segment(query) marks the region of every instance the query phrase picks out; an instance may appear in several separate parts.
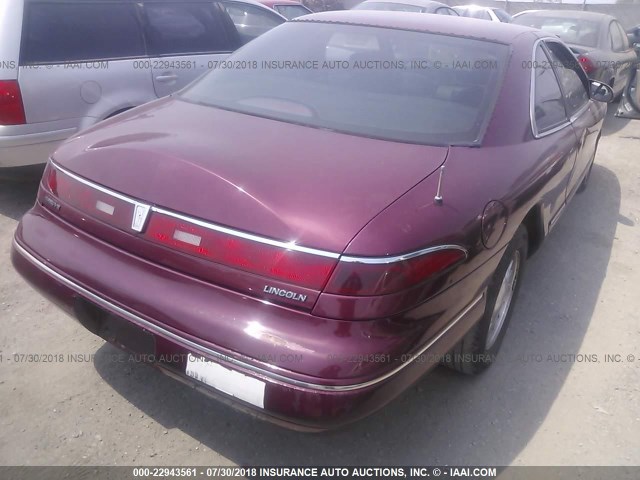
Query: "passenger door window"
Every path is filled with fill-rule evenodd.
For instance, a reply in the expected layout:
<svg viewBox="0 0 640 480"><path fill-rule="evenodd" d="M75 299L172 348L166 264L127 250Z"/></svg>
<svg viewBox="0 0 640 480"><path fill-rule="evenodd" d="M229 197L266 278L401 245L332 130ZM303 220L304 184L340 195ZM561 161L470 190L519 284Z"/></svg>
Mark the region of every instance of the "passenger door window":
<svg viewBox="0 0 640 480"><path fill-rule="evenodd" d="M568 121L561 89L556 76L549 60L546 54L540 45L538 45L535 56L534 69L534 109L535 125L537 133L543 133L561 125Z"/></svg>
<svg viewBox="0 0 640 480"><path fill-rule="evenodd" d="M253 39L286 21L274 12L255 6L243 3L231 2L223 2L224 7L236 28L242 44L244 44Z"/></svg>
<svg viewBox="0 0 640 480"><path fill-rule="evenodd" d="M572 116L588 103L590 98L589 93L589 82L584 71L573 54L565 47L561 43L550 41L545 42L549 52L549 57L558 77L565 100L568 116Z"/></svg>
<svg viewBox="0 0 640 480"><path fill-rule="evenodd" d="M66 63L141 57L145 56L144 43L134 4L94 3L46 3L28 2L26 12L25 31L22 42L21 65Z"/></svg>

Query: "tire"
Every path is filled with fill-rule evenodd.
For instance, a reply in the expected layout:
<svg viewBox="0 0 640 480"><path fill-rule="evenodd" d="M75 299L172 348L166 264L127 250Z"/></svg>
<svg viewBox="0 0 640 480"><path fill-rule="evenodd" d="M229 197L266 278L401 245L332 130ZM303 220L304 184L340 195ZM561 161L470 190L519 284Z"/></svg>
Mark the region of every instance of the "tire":
<svg viewBox="0 0 640 480"><path fill-rule="evenodd" d="M526 228L521 224L504 252L503 256L488 285L485 311L481 319L460 341L445 357L442 363L449 368L465 374L474 375L480 373L489 367L494 361L501 344L509 323L520 286L528 249L528 237Z"/></svg>
<svg viewBox="0 0 640 480"><path fill-rule="evenodd" d="M593 159L591 162L587 173L580 185L576 191L576 193L580 193L584 192L587 188L589 180L593 166Z"/></svg>
<svg viewBox="0 0 640 480"><path fill-rule="evenodd" d="M615 95L611 102L612 103L619 103L621 99L624 92L624 88L616 95ZM611 79L609 83L608 84L613 90L614 86L615 79Z"/></svg>

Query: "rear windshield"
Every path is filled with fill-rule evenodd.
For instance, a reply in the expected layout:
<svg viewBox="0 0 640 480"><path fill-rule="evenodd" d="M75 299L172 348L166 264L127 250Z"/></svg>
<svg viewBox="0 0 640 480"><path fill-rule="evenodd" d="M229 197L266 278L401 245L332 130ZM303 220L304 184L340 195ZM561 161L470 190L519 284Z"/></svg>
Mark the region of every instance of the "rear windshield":
<svg viewBox="0 0 640 480"><path fill-rule="evenodd" d="M508 23L512 21L512 16L505 11L499 8L494 8L493 11L500 21L503 22Z"/></svg>
<svg viewBox="0 0 640 480"><path fill-rule="evenodd" d="M597 47L599 35L600 22L574 18L556 17L538 16L534 14L524 14L513 18L512 23L540 29L552 35L558 36L562 40L567 43L589 47Z"/></svg>
<svg viewBox="0 0 640 480"><path fill-rule="evenodd" d="M404 142L438 145L467 145L479 143L485 126L492 112L510 48L505 45L463 38L376 27L298 22L284 24L252 42L224 61L181 94L188 101L282 121L366 136Z"/></svg>
<svg viewBox="0 0 640 480"><path fill-rule="evenodd" d="M275 10L286 18L290 20L298 17L304 15L306 15L312 12L302 5L274 5Z"/></svg>
<svg viewBox="0 0 640 480"><path fill-rule="evenodd" d="M491 20L491 17L487 10L477 8L459 7L455 7L455 9L461 16L466 17L487 20Z"/></svg>

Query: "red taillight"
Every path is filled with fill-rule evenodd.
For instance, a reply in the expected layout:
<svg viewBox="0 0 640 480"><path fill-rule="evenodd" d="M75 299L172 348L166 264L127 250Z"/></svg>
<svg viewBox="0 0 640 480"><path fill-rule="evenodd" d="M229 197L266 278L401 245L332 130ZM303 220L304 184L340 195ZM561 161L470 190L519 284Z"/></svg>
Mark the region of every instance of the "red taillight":
<svg viewBox="0 0 640 480"><path fill-rule="evenodd" d="M325 290L328 293L353 296L368 296L388 294L403 290L420 283L446 270L466 258L465 252L457 248L446 248L437 250L415 257L388 263L379 263L384 260L349 259L341 261L332 276Z"/></svg>
<svg viewBox="0 0 640 480"><path fill-rule="evenodd" d="M58 192L57 191L57 173L56 169L52 166L50 162L47 165L43 176L45 180L47 186L53 194L57 196Z"/></svg>
<svg viewBox="0 0 640 480"><path fill-rule="evenodd" d="M145 208L144 216L148 219L143 235L147 240L181 252L257 275L316 290L324 289L328 293L350 296L373 296L395 293L432 279L465 259L467 254L462 248L449 245L427 249L416 254L385 258L341 257L337 254L316 250L240 232L141 203L135 200L84 179L49 162L44 173L43 205L64 215L65 204L122 230L140 232L144 226L134 227L135 218L140 206ZM58 204L51 196L62 201L64 205Z"/></svg>
<svg viewBox="0 0 640 480"><path fill-rule="evenodd" d="M259 275L318 290L322 288L336 263L337 259L289 249L231 235L168 215L154 211L150 219L145 235L147 239L183 252Z"/></svg>
<svg viewBox="0 0 640 480"><path fill-rule="evenodd" d="M579 55L578 58L579 62L586 74L591 74L596 68L592 60L587 57L583 55Z"/></svg>
<svg viewBox="0 0 640 480"><path fill-rule="evenodd" d="M134 212L134 204L111 194L106 193L82 182L61 170L57 169L50 162L46 168L44 174L46 185L53 195L60 200L84 213L122 230L132 231L132 220Z"/></svg>
<svg viewBox="0 0 640 480"><path fill-rule="evenodd" d="M17 80L0 80L0 125L18 125L26 123L24 108L20 89Z"/></svg>

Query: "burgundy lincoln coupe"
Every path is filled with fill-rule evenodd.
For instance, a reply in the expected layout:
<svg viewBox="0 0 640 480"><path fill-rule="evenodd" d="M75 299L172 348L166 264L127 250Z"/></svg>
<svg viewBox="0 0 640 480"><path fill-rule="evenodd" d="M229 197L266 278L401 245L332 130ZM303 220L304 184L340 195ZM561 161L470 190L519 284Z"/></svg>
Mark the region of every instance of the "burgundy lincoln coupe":
<svg viewBox="0 0 640 480"><path fill-rule="evenodd" d="M133 109L84 131L62 145L48 162L35 206L24 216L14 236L13 265L30 283L97 335L154 363L169 374L217 398L281 423L303 429L325 429L362 417L390 401L440 362L465 373L478 373L494 360L507 326L527 256L537 249L573 195L587 185L611 88L589 79L560 39L526 27L457 18L396 12L346 11L311 15L285 24L254 40L179 94Z"/></svg>

